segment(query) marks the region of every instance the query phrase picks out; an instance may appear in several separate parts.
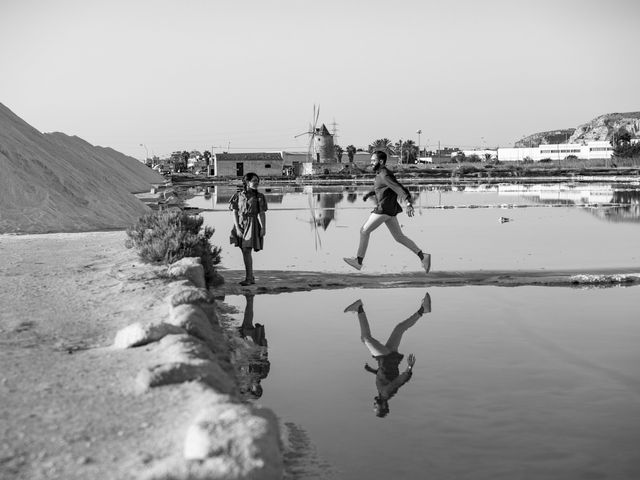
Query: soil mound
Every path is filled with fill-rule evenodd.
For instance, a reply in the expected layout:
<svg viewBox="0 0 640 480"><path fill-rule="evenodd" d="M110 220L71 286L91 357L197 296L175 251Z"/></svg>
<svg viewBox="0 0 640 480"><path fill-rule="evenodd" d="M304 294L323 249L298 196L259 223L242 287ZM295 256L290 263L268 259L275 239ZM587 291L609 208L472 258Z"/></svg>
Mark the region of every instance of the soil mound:
<svg viewBox="0 0 640 480"><path fill-rule="evenodd" d="M34 233L90 231L127 228L149 209L132 194L145 191L155 183L162 183L164 178L152 171L132 157L128 157L109 148L97 147L77 137L71 137L61 133L43 134L28 124L0 102L0 233Z"/></svg>

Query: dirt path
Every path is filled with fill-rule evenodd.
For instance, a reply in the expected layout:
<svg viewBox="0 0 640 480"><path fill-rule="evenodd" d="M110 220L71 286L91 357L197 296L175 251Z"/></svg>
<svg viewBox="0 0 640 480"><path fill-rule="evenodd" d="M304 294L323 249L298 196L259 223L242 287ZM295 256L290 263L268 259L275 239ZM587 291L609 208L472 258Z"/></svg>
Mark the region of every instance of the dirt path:
<svg viewBox="0 0 640 480"><path fill-rule="evenodd" d="M166 289L163 282L146 274L132 252L123 248L124 232L0 236L0 451L0 479L115 479L132 478L147 465L182 448L181 442L195 401L188 385L180 388L160 388L138 395L134 387L135 376L149 359L144 348L117 351L110 347L116 331L136 320L145 321L167 315L164 299Z"/></svg>
<svg viewBox="0 0 640 480"><path fill-rule="evenodd" d="M640 283L640 270L637 268L615 269L568 270L489 270L467 271L434 271L426 275L422 272L379 274L368 274L361 272L348 274L305 271L264 270L256 272L257 284L244 288L237 283L244 278L244 271L235 270L221 271L227 282L213 290L218 296L237 295L250 291L259 294L274 294L297 291L307 291L316 289L365 288L398 288L440 286L482 285L505 286L562 286L571 287L628 285Z"/></svg>

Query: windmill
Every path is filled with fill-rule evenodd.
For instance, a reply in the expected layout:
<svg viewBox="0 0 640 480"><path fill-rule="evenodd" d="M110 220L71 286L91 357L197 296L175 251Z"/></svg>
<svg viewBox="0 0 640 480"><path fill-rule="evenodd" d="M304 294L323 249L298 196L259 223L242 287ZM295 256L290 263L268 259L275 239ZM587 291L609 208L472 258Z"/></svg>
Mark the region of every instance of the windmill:
<svg viewBox="0 0 640 480"><path fill-rule="evenodd" d="M298 134L293 138L297 138L303 135L309 135L309 142L307 154L307 161L312 162L319 162L323 163L329 161L335 161L335 152L333 138L324 124L318 127L318 123L320 108L314 104L313 109L312 123L309 123L308 131Z"/></svg>
<svg viewBox="0 0 640 480"><path fill-rule="evenodd" d="M320 106L318 104L317 110L315 103L313 106L313 111L312 122L309 123L308 131L299 134L294 137L295 138L305 135L309 135L309 140L307 156L307 159L310 163L316 159L314 144L314 139L317 132L317 124L320 110Z"/></svg>

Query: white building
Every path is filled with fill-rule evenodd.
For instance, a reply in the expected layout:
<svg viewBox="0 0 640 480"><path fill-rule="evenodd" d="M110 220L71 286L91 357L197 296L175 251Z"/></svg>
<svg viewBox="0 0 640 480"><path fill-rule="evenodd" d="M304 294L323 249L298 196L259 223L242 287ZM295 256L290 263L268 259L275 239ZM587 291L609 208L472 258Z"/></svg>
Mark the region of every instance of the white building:
<svg viewBox="0 0 640 480"><path fill-rule="evenodd" d="M545 159L556 160L563 160L570 156L574 156L580 159L586 160L595 159L608 159L612 157L613 153L613 148L608 141L595 141L582 144L559 144L539 145L538 147L522 148L498 148L498 161L522 161L526 159L530 159L534 161L539 161Z"/></svg>

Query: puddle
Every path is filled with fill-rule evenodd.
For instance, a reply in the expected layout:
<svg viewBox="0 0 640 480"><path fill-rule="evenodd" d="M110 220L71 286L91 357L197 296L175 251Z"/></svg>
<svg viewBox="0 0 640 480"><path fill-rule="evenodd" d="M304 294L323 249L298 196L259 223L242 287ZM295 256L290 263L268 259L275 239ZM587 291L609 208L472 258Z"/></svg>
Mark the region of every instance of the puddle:
<svg viewBox="0 0 640 480"><path fill-rule="evenodd" d="M408 319L418 310L428 290L421 288L323 290L254 296L251 323L264 325L269 370L261 380L262 395L254 401L273 409L304 441L304 449L312 455L300 455L289 478L323 478L321 474L305 476L305 458L309 458L309 472L318 472L317 464L340 479L434 478L479 479L519 478L554 479L614 478L619 479L640 478L637 446L640 442L640 324L637 320L637 303L640 287L589 289L537 287L429 287L432 309L407 327L399 344L401 373L406 367L409 354L416 355L411 379L388 400L389 413L380 419L373 410L374 398L379 394L375 376L363 367L377 364L362 341L358 313L342 311L360 298L373 338L385 343L398 324ZM227 296L225 302L239 311L231 316L237 328L243 322L246 304L245 296Z"/></svg>

